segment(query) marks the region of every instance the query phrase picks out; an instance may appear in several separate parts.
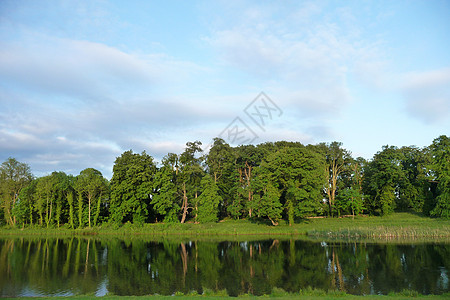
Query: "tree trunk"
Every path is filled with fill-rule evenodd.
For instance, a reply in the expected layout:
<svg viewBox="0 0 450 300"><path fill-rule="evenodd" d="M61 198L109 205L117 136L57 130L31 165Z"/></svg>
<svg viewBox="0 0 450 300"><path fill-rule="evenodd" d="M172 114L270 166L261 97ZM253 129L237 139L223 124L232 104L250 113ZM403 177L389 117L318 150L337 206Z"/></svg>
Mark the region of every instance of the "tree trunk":
<svg viewBox="0 0 450 300"><path fill-rule="evenodd" d="M251 173L252 167L246 162L245 164L247 168L245 169L244 170L245 176L246 176L248 192L248 201L249 205L251 205L252 196L251 185ZM252 215L252 209L250 206L249 210L249 216L251 219Z"/></svg>
<svg viewBox="0 0 450 300"><path fill-rule="evenodd" d="M88 227L91 228L91 200L92 196L91 193L88 193Z"/></svg>
<svg viewBox="0 0 450 300"><path fill-rule="evenodd" d="M279 223L275 221L271 218L269 216L269 219L272 223L273 226L277 226Z"/></svg>
<svg viewBox="0 0 450 300"><path fill-rule="evenodd" d="M98 219L100 211L101 204L102 192L101 192L98 199L97 204L97 206L96 213L95 213L93 225L96 226L97 224Z"/></svg>
<svg viewBox="0 0 450 300"><path fill-rule="evenodd" d="M197 219L198 215L198 200L197 202L198 195L196 190L195 197L195 219L194 217L195 223L198 223Z"/></svg>
<svg viewBox="0 0 450 300"><path fill-rule="evenodd" d="M183 203L182 208L183 212L182 216L181 223L184 223L186 219L188 208L188 201L187 196L185 183L183 183Z"/></svg>
<svg viewBox="0 0 450 300"><path fill-rule="evenodd" d="M181 255L183 267L183 287L185 284L185 280L187 272L188 266L188 257L185 245L183 244L185 243L181 243Z"/></svg>

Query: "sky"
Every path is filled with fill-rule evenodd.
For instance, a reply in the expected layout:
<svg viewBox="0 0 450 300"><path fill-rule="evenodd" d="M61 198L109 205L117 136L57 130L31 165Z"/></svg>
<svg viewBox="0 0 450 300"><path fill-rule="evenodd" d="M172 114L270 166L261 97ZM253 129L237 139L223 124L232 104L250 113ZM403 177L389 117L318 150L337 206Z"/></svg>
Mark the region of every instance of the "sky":
<svg viewBox="0 0 450 300"><path fill-rule="evenodd" d="M28 164L35 176L43 176L57 170L76 175L85 168L96 168L110 179L115 159L128 149L140 154L144 150L158 161L169 152L182 153L187 142L202 141L205 152L214 137L220 137L233 146L248 143L256 144L284 140L310 144L338 141L355 156L369 159L385 145L425 147L439 136L450 134L450 1L429 0L421 1L288 1L116 1L0 0L0 163L11 157Z"/></svg>

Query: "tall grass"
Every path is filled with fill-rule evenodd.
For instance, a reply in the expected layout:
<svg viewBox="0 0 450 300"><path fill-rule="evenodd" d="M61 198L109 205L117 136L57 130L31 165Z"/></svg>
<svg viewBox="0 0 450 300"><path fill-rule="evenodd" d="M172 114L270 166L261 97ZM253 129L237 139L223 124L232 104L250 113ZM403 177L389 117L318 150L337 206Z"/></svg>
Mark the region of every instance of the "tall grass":
<svg viewBox="0 0 450 300"><path fill-rule="evenodd" d="M309 219L302 220L292 226L282 222L278 227L247 220L228 220L217 223L196 224L190 223L182 224L176 223L164 224L166 223L146 224L138 226L129 223L119 227L107 225L92 228L76 229L70 229L64 226L59 228L43 228L39 227L11 228L4 227L0 228L0 236L11 235L15 236L38 235L50 235L54 236L69 235L134 236L162 236L195 237L223 237L260 235L264 236L302 236L328 238L357 238L390 239L404 238L417 239L425 238L450 240L450 220L434 219L410 213L397 213L384 217L359 216L354 218L331 218Z"/></svg>

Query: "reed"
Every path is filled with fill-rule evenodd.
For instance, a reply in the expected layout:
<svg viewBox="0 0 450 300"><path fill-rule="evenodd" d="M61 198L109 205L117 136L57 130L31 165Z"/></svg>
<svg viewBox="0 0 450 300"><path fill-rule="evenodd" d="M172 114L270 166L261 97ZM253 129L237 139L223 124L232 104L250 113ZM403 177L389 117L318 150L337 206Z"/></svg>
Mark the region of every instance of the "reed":
<svg viewBox="0 0 450 300"><path fill-rule="evenodd" d="M139 226L128 223L122 226L104 225L92 228L72 229L65 226L58 228L44 228L38 227L12 228L4 227L0 228L0 236L26 236L30 235L61 236L81 235L92 236L176 236L184 237L217 236L223 237L260 235L265 236L302 236L328 238L356 238L389 239L405 238L418 239L424 238L433 239L450 239L450 220L434 219L410 213L396 213L386 217L359 216L354 218L321 218L300 220L292 226L281 222L279 226L273 226L251 220L228 220L217 223L196 224L192 223L181 224L177 223L168 223L144 224Z"/></svg>

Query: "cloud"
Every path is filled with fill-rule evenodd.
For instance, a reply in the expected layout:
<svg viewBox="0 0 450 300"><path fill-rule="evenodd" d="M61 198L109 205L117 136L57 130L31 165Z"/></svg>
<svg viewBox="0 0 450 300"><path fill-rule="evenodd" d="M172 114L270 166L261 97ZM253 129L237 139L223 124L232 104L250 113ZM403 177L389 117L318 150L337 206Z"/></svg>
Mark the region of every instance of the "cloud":
<svg viewBox="0 0 450 300"><path fill-rule="evenodd" d="M450 116L450 68L421 72L412 72L404 75L402 81L403 83L401 88L405 99L405 105L407 113L427 124L433 124L448 121Z"/></svg>
<svg viewBox="0 0 450 300"><path fill-rule="evenodd" d="M223 64L231 66L257 80L261 87L275 97L284 101L288 109L297 110L300 115L323 117L337 114L353 100L349 92L348 77L359 79L359 74L364 73L369 74L379 73L383 65L379 49L380 43L377 39L367 41L359 38L360 32L364 30L349 22L336 23L332 21L337 18L353 20L355 17L348 8L339 8L332 9L306 2L290 9L280 6L267 8L263 5L255 5L243 11L244 17L237 17L229 21L228 25L219 26L204 40L215 48Z"/></svg>
<svg viewBox="0 0 450 300"><path fill-rule="evenodd" d="M145 60L103 44L85 41L55 38L37 34L33 34L20 42L2 42L0 49L0 78L5 82L11 82L45 94L54 94L79 97L86 100L96 100L111 97L124 85L137 88L146 85L154 85L160 77L164 77L164 72L161 68L161 64L154 63L150 57Z"/></svg>

